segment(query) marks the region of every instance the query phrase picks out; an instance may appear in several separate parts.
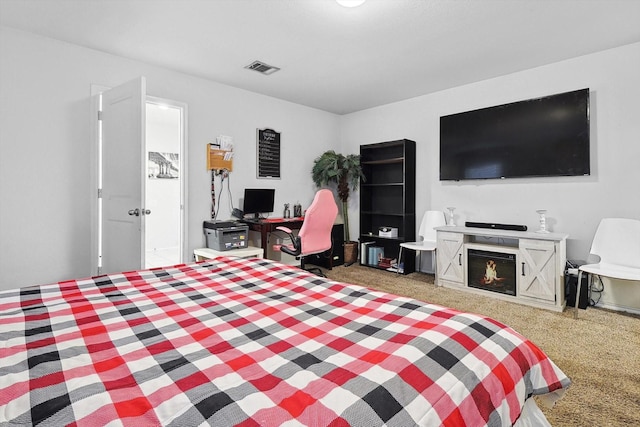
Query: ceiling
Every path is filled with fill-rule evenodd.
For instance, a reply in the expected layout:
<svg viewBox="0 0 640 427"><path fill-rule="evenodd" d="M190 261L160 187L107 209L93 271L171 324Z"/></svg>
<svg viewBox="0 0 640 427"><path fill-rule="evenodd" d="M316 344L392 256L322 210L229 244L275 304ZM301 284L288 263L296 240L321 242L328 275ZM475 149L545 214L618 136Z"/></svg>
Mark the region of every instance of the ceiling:
<svg viewBox="0 0 640 427"><path fill-rule="evenodd" d="M358 8L345 8L330 0L0 0L0 24L167 68L255 92L338 114L353 112L640 41L640 0L369 0ZM256 59L282 69L268 76L243 68Z"/></svg>

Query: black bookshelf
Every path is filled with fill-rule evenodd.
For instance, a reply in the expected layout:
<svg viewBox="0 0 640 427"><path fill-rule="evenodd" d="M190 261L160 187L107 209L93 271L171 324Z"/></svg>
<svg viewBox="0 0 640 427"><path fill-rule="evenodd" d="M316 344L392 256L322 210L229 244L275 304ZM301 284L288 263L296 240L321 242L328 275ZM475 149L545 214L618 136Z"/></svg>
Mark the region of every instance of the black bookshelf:
<svg viewBox="0 0 640 427"><path fill-rule="evenodd" d="M373 246L381 248L384 253L384 257L397 260L400 242L415 241L415 163L416 147L414 141L403 139L401 140L370 144L360 146L360 160L365 178L360 184L360 264L379 269L388 269L388 266L381 266L369 260L369 248ZM403 274L415 272L415 257L404 257L404 265ZM381 227L397 228L397 237L385 237L378 235Z"/></svg>

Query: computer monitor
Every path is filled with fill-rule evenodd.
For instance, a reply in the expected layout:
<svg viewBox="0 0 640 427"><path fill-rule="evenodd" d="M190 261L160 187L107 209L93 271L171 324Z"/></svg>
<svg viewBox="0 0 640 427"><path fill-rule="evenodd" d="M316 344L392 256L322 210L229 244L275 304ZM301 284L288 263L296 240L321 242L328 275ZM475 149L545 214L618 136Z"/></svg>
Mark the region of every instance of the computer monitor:
<svg viewBox="0 0 640 427"><path fill-rule="evenodd" d="M260 214L271 213L274 211L274 201L275 189L244 189L244 200L243 211L245 215L249 214L253 214L255 218L259 218Z"/></svg>

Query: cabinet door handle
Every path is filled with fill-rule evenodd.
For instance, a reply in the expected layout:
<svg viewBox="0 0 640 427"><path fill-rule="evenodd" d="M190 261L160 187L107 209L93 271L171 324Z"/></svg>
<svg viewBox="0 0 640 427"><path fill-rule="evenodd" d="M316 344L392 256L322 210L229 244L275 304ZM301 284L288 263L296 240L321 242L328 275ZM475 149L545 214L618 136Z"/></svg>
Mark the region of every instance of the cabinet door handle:
<svg viewBox="0 0 640 427"><path fill-rule="evenodd" d="M522 262L522 276L525 276L525 264L526 263Z"/></svg>
<svg viewBox="0 0 640 427"><path fill-rule="evenodd" d="M462 266L461 259L462 254L460 252L459 257L459 265Z"/></svg>

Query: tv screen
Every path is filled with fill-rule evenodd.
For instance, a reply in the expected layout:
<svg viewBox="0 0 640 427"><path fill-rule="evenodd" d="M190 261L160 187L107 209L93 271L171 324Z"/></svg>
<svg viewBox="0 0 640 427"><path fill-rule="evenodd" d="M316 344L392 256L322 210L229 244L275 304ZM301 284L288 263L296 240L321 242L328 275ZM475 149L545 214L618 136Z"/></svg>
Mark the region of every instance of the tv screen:
<svg viewBox="0 0 640 427"><path fill-rule="evenodd" d="M579 90L440 117L440 180L498 179L503 178L556 176L581 176L590 174L589 92L588 88Z"/></svg>
<svg viewBox="0 0 640 427"><path fill-rule="evenodd" d="M244 201L243 210L244 214L253 214L256 218L263 213L270 213L274 211L274 201L275 189L244 189Z"/></svg>

